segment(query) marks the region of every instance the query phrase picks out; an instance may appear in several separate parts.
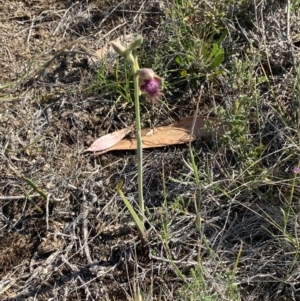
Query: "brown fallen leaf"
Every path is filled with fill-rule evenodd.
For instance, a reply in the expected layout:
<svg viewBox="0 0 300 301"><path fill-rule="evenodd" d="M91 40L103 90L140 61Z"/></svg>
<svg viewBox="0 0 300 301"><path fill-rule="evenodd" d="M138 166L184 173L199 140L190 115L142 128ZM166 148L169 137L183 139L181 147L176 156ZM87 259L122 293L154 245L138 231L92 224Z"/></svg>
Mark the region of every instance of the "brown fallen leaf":
<svg viewBox="0 0 300 301"><path fill-rule="evenodd" d="M193 116L185 118L174 124L166 126L150 129L142 129L142 147L147 148L164 147L164 146L180 144L190 142L188 141L193 141L202 137L208 137L215 134L218 136L220 136L226 132L227 128L226 126L220 124L219 120L211 117L199 116L195 121ZM137 148L137 144L136 139L123 139L114 145L96 154L98 155L114 150L133 150ZM210 123L211 125L210 129L204 129L205 123ZM193 127L194 120L195 122L195 126Z"/></svg>
<svg viewBox="0 0 300 301"><path fill-rule="evenodd" d="M92 143L92 144L89 148L84 151L87 151L94 152L105 151L111 147L112 147L124 138L132 129L132 127L128 127L123 129L122 129L109 134L103 136L98 139Z"/></svg>

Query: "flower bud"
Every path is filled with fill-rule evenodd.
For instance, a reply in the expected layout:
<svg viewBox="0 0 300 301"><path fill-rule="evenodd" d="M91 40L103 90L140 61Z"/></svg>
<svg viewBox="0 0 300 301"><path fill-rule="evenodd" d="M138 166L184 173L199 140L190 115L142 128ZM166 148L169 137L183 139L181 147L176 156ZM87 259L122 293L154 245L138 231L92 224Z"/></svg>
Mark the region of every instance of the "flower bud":
<svg viewBox="0 0 300 301"><path fill-rule="evenodd" d="M129 46L128 49L133 50L134 50L140 46L141 46L142 42L143 44L143 40L142 36L138 36Z"/></svg>
<svg viewBox="0 0 300 301"><path fill-rule="evenodd" d="M292 169L292 173L294 174L298 174L300 171L300 169L298 165L295 165Z"/></svg>
<svg viewBox="0 0 300 301"><path fill-rule="evenodd" d="M142 68L137 71L139 76L142 80L149 80L154 78L155 76L155 75L154 71L150 68Z"/></svg>
<svg viewBox="0 0 300 301"><path fill-rule="evenodd" d="M127 51L125 47L118 43L112 41L111 43L110 43L115 51L116 52L121 56L126 57L126 51Z"/></svg>

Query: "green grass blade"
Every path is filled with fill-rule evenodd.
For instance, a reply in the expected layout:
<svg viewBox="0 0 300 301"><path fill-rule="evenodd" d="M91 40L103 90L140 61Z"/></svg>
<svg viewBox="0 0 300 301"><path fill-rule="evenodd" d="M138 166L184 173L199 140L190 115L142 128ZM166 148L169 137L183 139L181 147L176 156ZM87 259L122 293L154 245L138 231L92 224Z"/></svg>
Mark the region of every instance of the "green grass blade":
<svg viewBox="0 0 300 301"><path fill-rule="evenodd" d="M47 200L47 196L45 192L42 190L31 180L30 179L23 176L24 177L22 177L25 182L30 186L39 194L46 200Z"/></svg>
<svg viewBox="0 0 300 301"><path fill-rule="evenodd" d="M123 201L125 205L129 211L136 225L141 236L145 241L146 239L146 233L143 222L142 221L137 214L128 200L123 193L121 189L122 185L123 185L123 181L120 181L118 184L117 189L117 193L119 194Z"/></svg>
<svg viewBox="0 0 300 301"><path fill-rule="evenodd" d="M27 193L25 193L26 198L31 204L33 206L35 210L42 214L44 213L42 209L41 210L40 206L37 205Z"/></svg>

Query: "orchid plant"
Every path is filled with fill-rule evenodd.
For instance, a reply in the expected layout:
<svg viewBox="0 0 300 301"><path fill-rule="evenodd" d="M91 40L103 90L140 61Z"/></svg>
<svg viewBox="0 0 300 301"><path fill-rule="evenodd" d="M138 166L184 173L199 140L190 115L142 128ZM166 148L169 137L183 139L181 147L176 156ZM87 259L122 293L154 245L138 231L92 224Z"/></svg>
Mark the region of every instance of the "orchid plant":
<svg viewBox="0 0 300 301"><path fill-rule="evenodd" d="M117 188L118 192L129 211L137 226L143 249L145 248L146 240L146 233L144 225L144 211L145 213L143 194L143 169L142 144L140 114L140 106L139 97L142 91L144 92L152 103L156 103L162 94L161 89L161 78L155 74L153 70L149 68L142 68L140 69L136 52L136 49L141 45L143 41L142 37L138 37L126 48L122 45L115 42L111 42L113 49L121 56L128 60L131 65L134 81L134 103L135 107L136 129L137 150L138 168L138 186L139 208L139 214L136 213L128 200L124 195L121 189L123 183L121 181Z"/></svg>

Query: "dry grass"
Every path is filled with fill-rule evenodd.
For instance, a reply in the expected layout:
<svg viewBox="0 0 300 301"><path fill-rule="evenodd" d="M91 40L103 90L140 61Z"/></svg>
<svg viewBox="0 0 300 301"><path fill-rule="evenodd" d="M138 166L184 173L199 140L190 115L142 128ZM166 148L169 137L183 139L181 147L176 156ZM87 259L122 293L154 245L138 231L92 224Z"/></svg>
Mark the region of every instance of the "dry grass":
<svg viewBox="0 0 300 301"><path fill-rule="evenodd" d="M238 1L234 4L217 5L218 1L150 1L30 1L0 2L0 64L0 143L0 292L1 300L293 300L300 300L299 244L299 180L290 173L291 167L299 163L299 137L300 79L299 75L300 17L295 0L287 11L285 1ZM144 102L142 108L143 126L164 125L180 118L193 115L199 100L201 113L221 118L231 126L231 132L222 140L208 139L193 143L194 165L187 145L144 151L145 200L150 254L148 258L141 255L136 231L128 213L116 193L116 185L122 177L126 181L124 192L133 203L137 204L136 157L134 152L114 152L95 157L82 152L99 136L133 123L134 111L130 98L133 86L122 61L109 61L95 68L93 53L115 38L132 33L142 34L145 39L141 52L141 60L145 67L153 66L158 74L165 78L165 98L160 106L154 107ZM202 63L206 56L197 58L195 47L217 39L219 27L227 28L228 34L222 45L226 54L219 75ZM46 193L46 200L22 179L25 175ZM193 42L185 41L185 34L194 30L198 33ZM186 65L176 66L176 54L181 55ZM185 79L179 74L184 68L188 75ZM43 214L33 205L32 201L42 209Z"/></svg>

